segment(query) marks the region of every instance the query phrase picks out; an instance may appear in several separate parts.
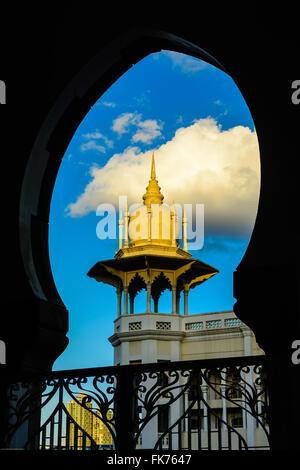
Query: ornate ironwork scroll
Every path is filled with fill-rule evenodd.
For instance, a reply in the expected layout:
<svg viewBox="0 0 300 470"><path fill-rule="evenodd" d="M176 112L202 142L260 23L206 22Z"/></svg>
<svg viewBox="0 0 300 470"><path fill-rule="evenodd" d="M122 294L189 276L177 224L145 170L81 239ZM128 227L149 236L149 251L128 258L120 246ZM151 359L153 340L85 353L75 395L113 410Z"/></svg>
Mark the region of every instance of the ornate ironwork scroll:
<svg viewBox="0 0 300 470"><path fill-rule="evenodd" d="M102 422L114 443L115 438L114 409L115 377L112 375L96 375L91 378L87 376L69 377L56 377L18 383L11 386L9 392L10 407L9 414L9 431L7 435L7 446L12 445L14 437L18 435L16 446L21 446L25 449L50 449L83 450L88 448L98 449L99 443L95 437L97 434L96 430ZM68 403L73 405L73 413L68 407ZM26 425L26 429L24 433L24 425ZM22 438L22 434L27 437Z"/></svg>
<svg viewBox="0 0 300 470"><path fill-rule="evenodd" d="M108 438L110 448L118 449L141 448L186 450L245 450L253 448L269 449L268 403L267 376L264 366L264 356L248 358L231 358L220 360L190 361L121 366L73 371L54 372L47 377L24 380L10 386L9 428L7 435L7 446L28 449L42 449L79 450L104 448L99 437L100 429Z"/></svg>
<svg viewBox="0 0 300 470"><path fill-rule="evenodd" d="M268 409L268 400L265 374L262 365L254 365L249 366L241 365L217 366L201 368L174 370L167 373L163 372L144 372L136 375L136 384L135 391L137 405L135 443L144 442L141 438L146 427L162 412L167 411L167 424L160 434L154 446L159 449L166 447L170 449L209 450L264 448L269 448ZM259 429L260 443L257 443L257 429Z"/></svg>
<svg viewBox="0 0 300 470"><path fill-rule="evenodd" d="M166 373L163 371L156 372L142 373L136 375L136 385L135 389L136 403L137 410L135 428L136 426L135 443L138 443L140 437L143 430L148 423L163 410L168 408L174 403L179 400L191 385L191 371L179 371L173 370Z"/></svg>

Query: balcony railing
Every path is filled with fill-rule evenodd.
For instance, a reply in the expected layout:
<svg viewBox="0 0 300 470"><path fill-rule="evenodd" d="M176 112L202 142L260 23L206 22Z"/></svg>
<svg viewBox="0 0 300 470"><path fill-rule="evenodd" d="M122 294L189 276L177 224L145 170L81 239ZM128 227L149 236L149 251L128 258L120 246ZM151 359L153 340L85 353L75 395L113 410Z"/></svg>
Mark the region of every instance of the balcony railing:
<svg viewBox="0 0 300 470"><path fill-rule="evenodd" d="M260 356L133 365L52 372L45 376L33 377L20 380L9 387L9 425L6 444L8 448L63 450L111 449L128 451L141 448L150 449L195 450L227 450L269 449L268 408L268 392L266 384L265 356Z"/></svg>

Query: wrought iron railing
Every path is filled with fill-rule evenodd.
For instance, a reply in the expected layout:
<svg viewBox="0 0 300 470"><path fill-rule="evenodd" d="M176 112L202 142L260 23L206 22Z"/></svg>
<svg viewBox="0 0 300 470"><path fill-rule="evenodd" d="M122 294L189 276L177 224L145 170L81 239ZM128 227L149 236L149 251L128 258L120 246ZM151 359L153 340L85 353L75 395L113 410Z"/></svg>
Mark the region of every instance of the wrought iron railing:
<svg viewBox="0 0 300 470"><path fill-rule="evenodd" d="M264 356L132 365L52 372L46 376L23 379L9 387L9 423L6 443L7 447L41 450L65 449L70 450L102 449L131 450L143 448L150 449L197 450L226 450L269 449L267 376Z"/></svg>

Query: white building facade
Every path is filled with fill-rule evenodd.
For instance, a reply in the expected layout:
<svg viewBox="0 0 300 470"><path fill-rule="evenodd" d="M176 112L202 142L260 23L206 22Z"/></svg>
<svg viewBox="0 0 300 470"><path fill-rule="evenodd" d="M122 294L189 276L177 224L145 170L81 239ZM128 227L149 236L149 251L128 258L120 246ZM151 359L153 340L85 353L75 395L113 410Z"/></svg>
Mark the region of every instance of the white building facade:
<svg viewBox="0 0 300 470"><path fill-rule="evenodd" d="M233 311L224 311L189 315L188 308L189 292L218 273L217 269L195 258L187 250L187 220L184 212L182 220L183 246L179 246L180 227L174 204L171 210L161 203L164 199L157 181L153 154L150 180L143 198L143 204L130 215L127 207L124 216L119 217L119 249L113 259L98 262L88 273L90 277L115 287L117 296L117 312L113 334L109 339L114 349L114 365L145 364L168 362L234 358L262 355L263 351L257 345L253 332L236 317ZM141 448L154 448L160 435L164 437L163 446L172 444L172 449L202 446L212 448L216 439L226 448L238 448L243 438L249 448L267 446L263 422L254 418L264 404L264 398L257 403L257 410L250 410L251 400L246 399L253 393L257 393L257 378L253 369L242 371L240 377L231 377L229 368L226 372L219 370L212 378L198 378L197 388L202 407L194 405L190 388L167 407L167 398L161 393L157 407L161 405L161 411L155 414L143 429L139 442ZM159 299L166 289L171 292L171 313L159 313ZM147 293L144 313L134 312L134 300L142 289ZM146 389L156 390L151 376L145 385ZM173 380L166 378L165 382L156 386L163 390ZM180 315L180 303L183 299L183 311ZM181 390L186 379L181 377Z"/></svg>

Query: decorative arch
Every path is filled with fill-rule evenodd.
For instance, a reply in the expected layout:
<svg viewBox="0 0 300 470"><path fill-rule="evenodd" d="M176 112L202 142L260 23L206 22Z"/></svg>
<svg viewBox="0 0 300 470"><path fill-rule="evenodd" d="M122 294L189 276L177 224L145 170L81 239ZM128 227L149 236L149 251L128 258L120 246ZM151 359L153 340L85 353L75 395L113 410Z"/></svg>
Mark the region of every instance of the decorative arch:
<svg viewBox="0 0 300 470"><path fill-rule="evenodd" d="M218 62L200 48L173 34L156 30L142 29L128 30L128 24L134 24L127 7L125 16L112 27L103 28L103 33L99 40L101 51L89 63L88 36L83 33L73 38L72 33L77 32L73 21L77 14L77 9L68 9L67 22L57 25L58 34L54 38L43 20L37 27L36 15L30 15L26 4L25 21L23 14L19 25L24 34L15 55L7 62L4 54L4 62L12 66L12 99L26 110L21 116L25 117L31 104L29 94L33 93L32 119L24 120L22 144L15 146L19 152L17 189L22 184L21 197L15 192L8 206L12 230L7 230L8 273L6 285L9 293L3 307L8 314L4 316L2 325L10 355L10 362L24 370L28 366L40 371L47 370L66 346L67 313L56 289L52 276L48 253L48 225L51 194L62 156L79 123L99 96L134 63L151 53L163 48L194 55L218 67ZM237 300L234 309L238 317L254 331L258 342L268 355L272 404L271 417L273 422L272 449L294 449L298 447L299 402L297 394L293 393L298 373L297 367L291 367L291 342L299 333L299 299L297 257L299 235L294 215L298 208L298 191L296 163L299 147L299 138L297 113L300 109L291 102L291 80L297 79L296 41L284 43L257 31L254 38L243 29L230 39L225 28L218 34L205 35L196 20L183 21L180 15L164 17L155 12L146 18L147 24L165 25L168 30L197 43L204 42L206 48L225 65L224 71L233 76L248 105L254 121L259 143L261 164L261 189L256 221L248 247L234 275L234 295ZM70 43L46 66L47 60L37 61L35 43L38 36L43 50L55 54L55 41L70 37ZM283 376L290 399L289 407L294 413L287 413L282 401L282 388L277 386ZM66 65L63 61L72 45L80 45L77 58ZM64 18L64 8L48 10L47 14L54 20ZM270 71L279 54L282 64L270 80ZM273 323L281 326L270 331L270 316L267 312L272 312ZM10 162L9 170L14 169L15 159L6 158L4 163ZM16 273L20 274L17 290L13 280ZM20 86L20 70L27 71L23 76L23 87ZM48 79L48 72L54 64L53 75ZM81 16L75 26L84 26ZM81 71L71 79L72 73L82 67ZM12 254L16 256L15 263L10 262ZM286 321L282 321L282 312L286 312ZM28 153L30 157L23 177ZM31 315L22 315L26 308ZM236 47L243 43L242 52ZM115 31L123 31L118 38ZM28 40L32 31L33 41ZM280 287L275 290L280 278Z"/></svg>
<svg viewBox="0 0 300 470"><path fill-rule="evenodd" d="M19 230L20 248L25 270L34 295L38 298L45 300L51 300L63 307L63 303L58 293L52 276L48 250L48 225L51 197L57 173L65 151L76 129L91 107L110 86L135 63L150 54L165 49L192 55L205 61L225 71L224 66L214 57L196 45L173 34L158 30L143 28L136 28L124 33L118 38L108 44L87 64L81 70L67 85L55 102L42 125L31 150L23 181L20 199L19 214Z"/></svg>
<svg viewBox="0 0 300 470"><path fill-rule="evenodd" d="M53 278L49 259L48 236L48 225L51 197L56 177L65 151L78 126L93 105L110 86L134 64L151 53L158 52L163 49L184 53L203 60L231 75L217 58L195 44L171 33L157 29L141 28L135 28L123 32L120 36L104 46L67 84L55 101L46 118L41 126L31 150L26 168L21 190L19 210L19 232L20 254L28 281L34 297L40 301L54 305L58 310L55 320L59 329L63 319L67 324L68 313L56 288ZM60 355L67 345L67 340L65 336L55 354L52 351L52 357Z"/></svg>
<svg viewBox="0 0 300 470"><path fill-rule="evenodd" d="M138 274L140 273L136 273L131 279L128 286L128 291L129 295L133 300L139 292L147 287L146 284L145 280Z"/></svg>
<svg viewBox="0 0 300 470"><path fill-rule="evenodd" d="M168 278L162 270L155 278L152 283L151 291L151 295L153 299L154 303L154 312L157 313L158 311L158 303L159 299L163 292L167 289L171 291L172 293L172 285L169 278Z"/></svg>

